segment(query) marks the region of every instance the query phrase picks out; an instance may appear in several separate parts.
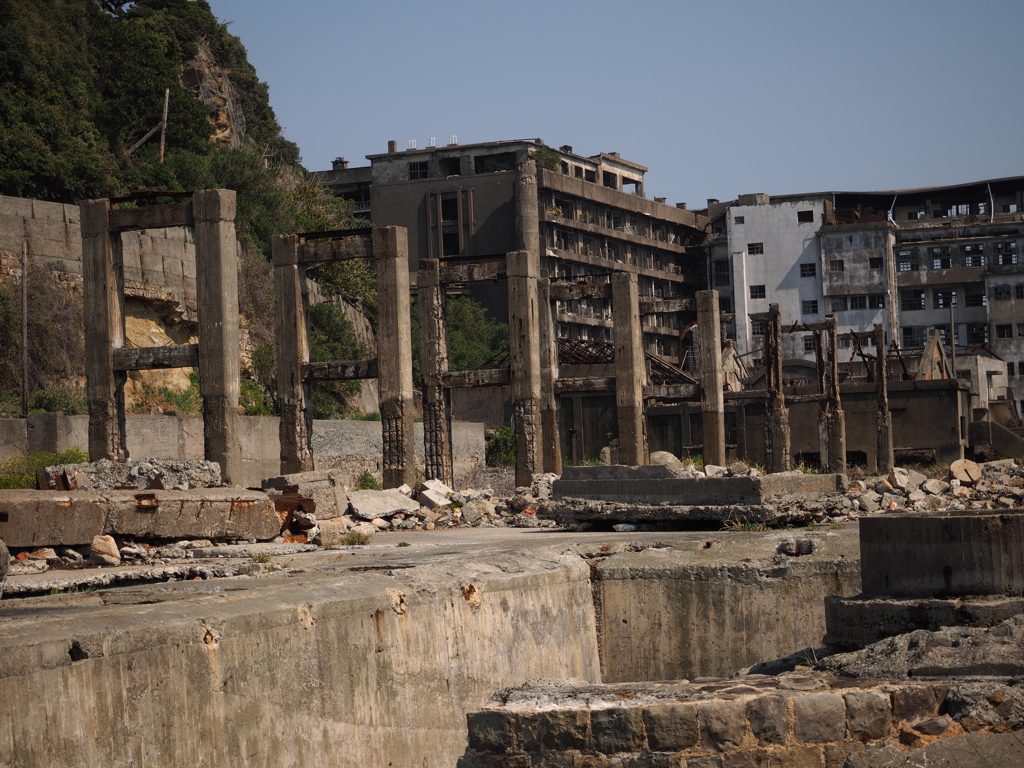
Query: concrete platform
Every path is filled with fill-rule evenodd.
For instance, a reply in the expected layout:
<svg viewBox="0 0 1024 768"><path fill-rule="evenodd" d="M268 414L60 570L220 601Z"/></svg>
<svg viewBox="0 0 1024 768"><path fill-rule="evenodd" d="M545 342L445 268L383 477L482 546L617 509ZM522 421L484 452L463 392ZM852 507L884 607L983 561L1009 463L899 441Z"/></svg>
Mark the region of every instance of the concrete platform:
<svg viewBox="0 0 1024 768"><path fill-rule="evenodd" d="M254 539L271 539L280 533L281 522L269 497L261 492L235 488L208 488L191 491L64 491L0 490L0 538L11 547L68 546L89 545L95 535L110 534L141 538Z"/></svg>

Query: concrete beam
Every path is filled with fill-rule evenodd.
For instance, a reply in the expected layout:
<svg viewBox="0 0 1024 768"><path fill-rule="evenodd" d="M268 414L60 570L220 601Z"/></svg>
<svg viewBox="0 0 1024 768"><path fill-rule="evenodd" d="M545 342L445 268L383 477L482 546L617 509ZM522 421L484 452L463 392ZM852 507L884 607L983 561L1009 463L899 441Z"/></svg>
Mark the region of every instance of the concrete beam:
<svg viewBox="0 0 1024 768"><path fill-rule="evenodd" d="M632 466L646 464L648 460L646 421L644 414L643 389L647 381L643 344L639 316L638 281L636 274L617 272L612 275L615 374L616 382L616 398L620 463Z"/></svg>
<svg viewBox="0 0 1024 768"><path fill-rule="evenodd" d="M274 264L275 294L275 342L278 400L280 415L279 433L280 441L281 472L286 474L313 470L313 461L309 438L312 428L312 417L306 406L309 398L309 385L304 376L304 367L309 363L309 346L301 279L296 255L299 239L296 235L273 236L271 243Z"/></svg>
<svg viewBox="0 0 1024 768"><path fill-rule="evenodd" d="M533 474L542 470L541 446L543 438L540 418L541 372L539 334L538 284L540 272L538 261L529 251L518 251L507 254L509 309L509 335L512 382L513 408L516 448L516 486L530 486Z"/></svg>
<svg viewBox="0 0 1024 768"><path fill-rule="evenodd" d="M720 466L725 465L726 455L724 412L724 401L722 381L721 326L719 315L719 296L717 290L699 291L696 298L698 321L698 352L701 395L703 442L702 450L704 463Z"/></svg>
<svg viewBox="0 0 1024 768"><path fill-rule="evenodd" d="M434 259L421 261L417 279L421 361L424 384L424 439L425 475L427 479L439 479L451 488L453 481L450 429L450 413L448 409L444 383L444 378L448 371L448 352L446 332L446 308L445 295L441 280L439 260Z"/></svg>

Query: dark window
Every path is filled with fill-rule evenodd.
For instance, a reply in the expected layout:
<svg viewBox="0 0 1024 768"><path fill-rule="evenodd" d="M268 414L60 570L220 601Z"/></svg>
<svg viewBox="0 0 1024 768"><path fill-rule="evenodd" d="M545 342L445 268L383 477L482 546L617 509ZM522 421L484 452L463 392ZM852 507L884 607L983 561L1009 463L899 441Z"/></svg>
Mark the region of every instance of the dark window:
<svg viewBox="0 0 1024 768"><path fill-rule="evenodd" d="M965 289L964 303L966 307L982 307L987 306L987 294L983 287L979 286L967 286Z"/></svg>
<svg viewBox="0 0 1024 768"><path fill-rule="evenodd" d="M732 302L731 297L719 297L719 306L720 312L727 313L732 311Z"/></svg>
<svg viewBox="0 0 1024 768"><path fill-rule="evenodd" d="M562 161L560 164L561 173L565 175L569 175L569 163Z"/></svg>
<svg viewBox="0 0 1024 768"><path fill-rule="evenodd" d="M1024 284L1019 284L1014 286L1014 294L1016 299L1024 299Z"/></svg>
<svg viewBox="0 0 1024 768"><path fill-rule="evenodd" d="M802 263L800 266L800 274L801 278L816 277L816 263Z"/></svg>
<svg viewBox="0 0 1024 768"><path fill-rule="evenodd" d="M763 242L757 242L755 243L747 243L747 249L748 255L764 254L764 247Z"/></svg>
<svg viewBox="0 0 1024 768"><path fill-rule="evenodd" d="M923 347L925 343L925 328L921 327L905 327L902 329L903 339L903 348L916 348Z"/></svg>
<svg viewBox="0 0 1024 768"><path fill-rule="evenodd" d="M962 265L967 268L976 267L980 267L985 266L984 245L970 245L964 246L963 250Z"/></svg>
<svg viewBox="0 0 1024 768"><path fill-rule="evenodd" d="M460 158L456 157L454 158L443 158L439 160L439 172L442 177L455 176L461 175L461 167Z"/></svg>
<svg viewBox="0 0 1024 768"><path fill-rule="evenodd" d="M412 162L408 164L408 169L409 179L412 180L426 179L428 176L428 169L429 167L427 162Z"/></svg>
<svg viewBox="0 0 1024 768"><path fill-rule="evenodd" d="M869 269L883 269L883 257L869 257Z"/></svg>
<svg viewBox="0 0 1024 768"><path fill-rule="evenodd" d="M751 334L755 336L763 336L765 333L765 320L751 320Z"/></svg>
<svg viewBox="0 0 1024 768"><path fill-rule="evenodd" d="M744 216L735 216L734 219L734 224L744 224L745 222Z"/></svg>
<svg viewBox="0 0 1024 768"><path fill-rule="evenodd" d="M618 178L616 174L604 171L602 175L603 182L603 186L614 189L618 189Z"/></svg>
<svg viewBox="0 0 1024 768"><path fill-rule="evenodd" d="M850 296L850 310L860 310L867 309L868 304L867 301L868 297L863 295L856 295L854 296Z"/></svg>
<svg viewBox="0 0 1024 768"><path fill-rule="evenodd" d="M1003 301L1010 300L1011 296L1011 291L1010 286L1006 285L1002 286L995 286L993 290L993 298L998 301Z"/></svg>
<svg viewBox="0 0 1024 768"><path fill-rule="evenodd" d="M446 232L442 234L442 251L444 256L457 256L460 252L459 232Z"/></svg>
<svg viewBox="0 0 1024 768"><path fill-rule="evenodd" d="M799 223L814 223L814 210L807 210L805 211L798 211L797 215Z"/></svg>
<svg viewBox="0 0 1024 768"><path fill-rule="evenodd" d="M833 312L847 311L847 297L842 296L840 297L833 297L830 301L830 311Z"/></svg>
<svg viewBox="0 0 1024 768"><path fill-rule="evenodd" d="M726 286L730 284L730 266L728 261L713 261L713 282L715 286Z"/></svg>
<svg viewBox="0 0 1024 768"><path fill-rule="evenodd" d="M869 294L869 308L885 308L885 294Z"/></svg>
<svg viewBox="0 0 1024 768"><path fill-rule="evenodd" d="M985 323L970 323L966 325L967 335L967 345L972 346L988 343L988 325Z"/></svg>
<svg viewBox="0 0 1024 768"><path fill-rule="evenodd" d="M441 220L444 222L453 222L458 220L458 201L455 196L442 198L441 203Z"/></svg>
<svg viewBox="0 0 1024 768"><path fill-rule="evenodd" d="M818 315L818 300L806 300L801 302L801 315Z"/></svg>
<svg viewBox="0 0 1024 768"><path fill-rule="evenodd" d="M516 156L514 152L509 152L475 157L474 169L477 174L504 171L515 170L516 166Z"/></svg>
<svg viewBox="0 0 1024 768"><path fill-rule="evenodd" d="M933 263L932 269L939 270L951 269L952 265L952 261L949 247L939 248L937 247L932 249Z"/></svg>
<svg viewBox="0 0 1024 768"><path fill-rule="evenodd" d="M1007 362L1007 377L1015 377L1016 375L1015 370L1015 366L1014 362Z"/></svg>
<svg viewBox="0 0 1024 768"><path fill-rule="evenodd" d="M844 336L838 339L838 344L839 348L848 349L852 347L852 339L848 337Z"/></svg>
<svg viewBox="0 0 1024 768"><path fill-rule="evenodd" d="M933 309L944 309L957 306L957 295L955 290L933 290Z"/></svg>
<svg viewBox="0 0 1024 768"><path fill-rule="evenodd" d="M813 352L815 348L814 336L802 336L803 350L806 352Z"/></svg>
<svg viewBox="0 0 1024 768"><path fill-rule="evenodd" d="M906 311L913 311L925 309L925 293L924 289L909 289L900 292L901 310Z"/></svg>
<svg viewBox="0 0 1024 768"><path fill-rule="evenodd" d="M762 299L766 298L766 285L751 285L749 291L750 289L750 299Z"/></svg>
<svg viewBox="0 0 1024 768"><path fill-rule="evenodd" d="M900 250L897 256L897 271L902 272L919 271L919 264L917 254L909 250Z"/></svg>
<svg viewBox="0 0 1024 768"><path fill-rule="evenodd" d="M583 173L583 168L580 166L573 166L574 177L578 179L582 179L584 174Z"/></svg>
<svg viewBox="0 0 1024 768"><path fill-rule="evenodd" d="M845 271L845 264L844 260L831 260L829 263L830 272L836 272L841 273Z"/></svg>
<svg viewBox="0 0 1024 768"><path fill-rule="evenodd" d="M1001 339L1013 338L1013 328L1012 324L996 325L996 338Z"/></svg>

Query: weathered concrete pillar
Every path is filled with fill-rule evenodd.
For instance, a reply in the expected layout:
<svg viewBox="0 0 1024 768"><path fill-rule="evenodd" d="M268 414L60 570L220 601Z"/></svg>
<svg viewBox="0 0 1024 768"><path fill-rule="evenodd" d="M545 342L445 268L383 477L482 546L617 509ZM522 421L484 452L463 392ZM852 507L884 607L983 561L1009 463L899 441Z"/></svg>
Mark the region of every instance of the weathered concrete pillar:
<svg viewBox="0 0 1024 768"><path fill-rule="evenodd" d="M782 326L780 305L772 303L769 308L769 317L766 330L765 358L767 366L767 378L768 396L766 406L766 458L769 472L777 472L788 471L790 467L790 430L783 389L782 366Z"/></svg>
<svg viewBox="0 0 1024 768"><path fill-rule="evenodd" d="M450 416L441 379L442 375L448 372L449 364L446 332L445 299L443 287L440 282L439 261L435 259L421 260L417 279L421 369L424 381L424 397L423 401L424 431L425 475L429 479L437 479L451 487L453 480L450 428Z"/></svg>
<svg viewBox="0 0 1024 768"><path fill-rule="evenodd" d="M874 331L877 356L877 412L876 421L878 438L877 443L876 471L881 474L886 474L891 471L894 465L894 453L892 433L892 418L889 410L887 384L888 379L886 337L884 326L880 324L875 324Z"/></svg>
<svg viewBox="0 0 1024 768"><path fill-rule="evenodd" d="M196 192L193 198L196 246L196 274L199 333L200 392L203 399L204 419L204 451L206 459L220 464L224 483L240 486L242 480L242 459L238 420L240 381L238 285L238 246L235 228L236 194L232 190L212 189Z"/></svg>
<svg viewBox="0 0 1024 768"><path fill-rule="evenodd" d="M297 263L299 239L296 235L274 236L271 241L275 283L275 344L278 400L280 414L279 429L281 472L287 474L313 470L313 460L310 444L311 419L308 408L310 389L303 376L303 366L309 362L309 347L300 269Z"/></svg>
<svg viewBox="0 0 1024 768"><path fill-rule="evenodd" d="M541 374L541 403L540 408L542 432L542 451L543 471L560 475L562 471L562 459L560 441L560 434L557 421L557 397L555 390L558 374L557 341L554 314L550 298L550 284L545 270L538 284L538 296Z"/></svg>
<svg viewBox="0 0 1024 768"><path fill-rule="evenodd" d="M518 251L507 254L508 293L509 297L509 338L516 451L516 486L530 486L533 475L541 470L541 454L542 430L540 418L541 378L538 299L539 264L529 251Z"/></svg>
<svg viewBox="0 0 1024 768"><path fill-rule="evenodd" d="M716 290L698 291L696 297L697 308L699 372L701 388L702 426L703 433L702 450L704 463L723 466L726 460L724 409L724 398L722 382L721 330L719 307L719 294Z"/></svg>
<svg viewBox="0 0 1024 768"><path fill-rule="evenodd" d="M540 242L537 171L535 162L526 151L519 153L517 160L517 174L515 182L515 224L516 250L528 252L533 255L535 261L539 259Z"/></svg>
<svg viewBox="0 0 1024 768"><path fill-rule="evenodd" d="M837 319L833 313L826 317L827 371L824 390L827 398L823 405L819 422L819 437L821 448L821 463L824 470L833 473L846 474L846 449L845 416L841 406L838 372L837 343ZM816 346L821 342L816 339Z"/></svg>
<svg viewBox="0 0 1024 768"><path fill-rule="evenodd" d="M83 290L86 356L87 397L89 405L89 454L92 461L103 459L121 461L126 460L123 386L126 377L116 375L113 369L113 349L124 347L123 297L120 258L120 238L114 243L109 232L110 202L104 199L83 202L80 206L82 245Z"/></svg>
<svg viewBox="0 0 1024 768"><path fill-rule="evenodd" d="M403 227L380 227L373 230L373 254L378 262L379 331L378 336L378 378L383 434L383 484L385 488L397 488L404 484L415 486L414 405L413 390L407 230Z"/></svg>
<svg viewBox="0 0 1024 768"><path fill-rule="evenodd" d="M647 380L639 309L638 280L636 274L616 271L611 278L612 291L614 335L614 356L616 387L616 398L620 464L632 466L647 464L649 460L643 397L643 388Z"/></svg>

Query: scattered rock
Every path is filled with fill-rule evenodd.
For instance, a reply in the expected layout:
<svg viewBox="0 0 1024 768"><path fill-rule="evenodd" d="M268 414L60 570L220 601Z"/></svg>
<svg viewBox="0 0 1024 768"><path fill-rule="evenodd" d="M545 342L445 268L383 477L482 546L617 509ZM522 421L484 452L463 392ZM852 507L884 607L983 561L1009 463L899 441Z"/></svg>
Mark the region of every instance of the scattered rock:
<svg viewBox="0 0 1024 768"><path fill-rule="evenodd" d="M727 467L705 464L704 469L705 475L710 478L719 477L728 477L729 471Z"/></svg>
<svg viewBox="0 0 1024 768"><path fill-rule="evenodd" d="M791 538L783 540L777 547L777 551L782 554L789 556L799 556L812 554L816 547L815 541L807 536L802 538Z"/></svg>
<svg viewBox="0 0 1024 768"><path fill-rule="evenodd" d="M433 509L439 507L451 505L451 497L454 492L451 488L439 480L431 479L423 482L420 486L420 491L417 498L420 505Z"/></svg>
<svg viewBox="0 0 1024 768"><path fill-rule="evenodd" d="M108 565L115 566L120 565L121 559L120 552L114 539L108 535L99 535L94 537L90 546L90 559L94 562L103 565Z"/></svg>
<svg viewBox="0 0 1024 768"><path fill-rule="evenodd" d="M969 486L973 485L981 479L982 475L981 467L976 463L967 459L960 459L951 464L949 470L949 476L953 479L959 480L960 484Z"/></svg>
<svg viewBox="0 0 1024 768"><path fill-rule="evenodd" d="M368 521L377 518L386 518L398 513L410 513L419 510L419 504L397 491L392 490L382 491L373 491L366 490L350 492L348 497L349 501L349 511L354 516Z"/></svg>

